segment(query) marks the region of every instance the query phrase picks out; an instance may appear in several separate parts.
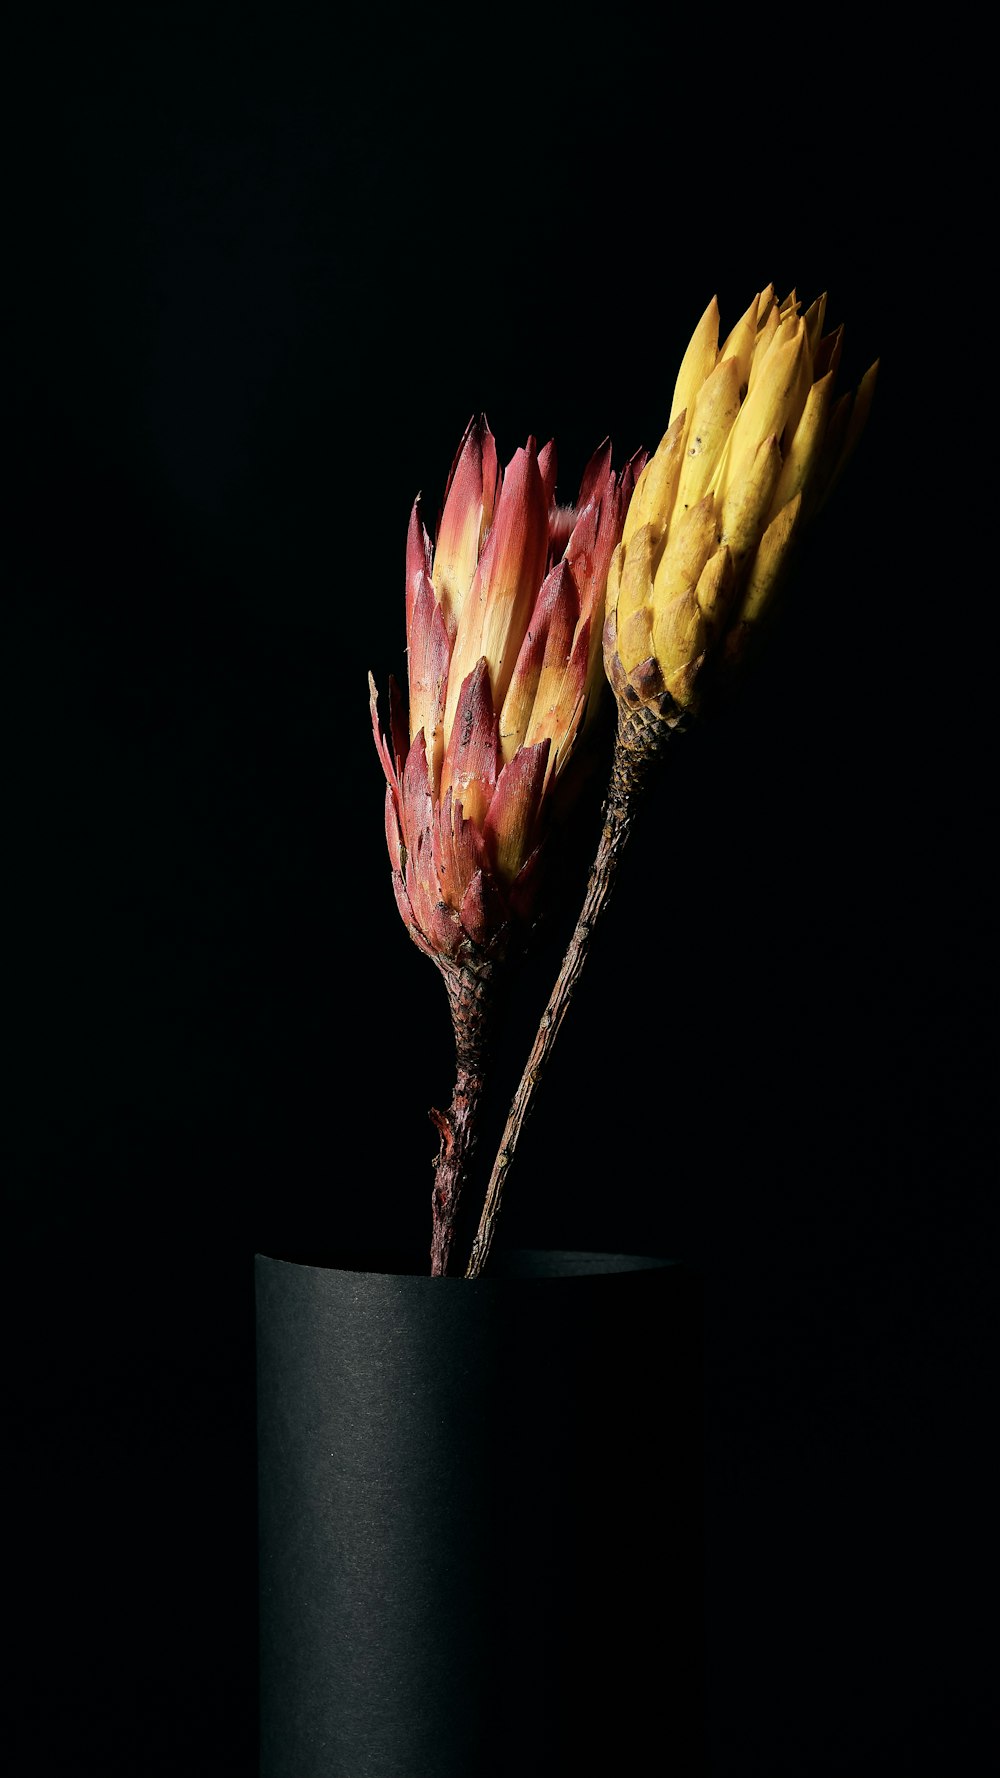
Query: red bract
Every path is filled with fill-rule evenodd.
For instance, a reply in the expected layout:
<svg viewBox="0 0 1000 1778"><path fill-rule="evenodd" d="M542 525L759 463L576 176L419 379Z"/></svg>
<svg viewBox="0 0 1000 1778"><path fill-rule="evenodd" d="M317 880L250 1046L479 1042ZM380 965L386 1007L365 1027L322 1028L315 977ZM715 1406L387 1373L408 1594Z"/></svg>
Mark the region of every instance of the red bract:
<svg viewBox="0 0 1000 1778"><path fill-rule="evenodd" d="M603 681L601 643L607 570L644 455L635 456L616 474L607 441L591 457L573 508L556 505L556 452L551 441L539 452L532 437L500 473L494 438L483 417L469 422L449 477L434 545L422 522L419 498L412 511L406 550L407 711L397 684L390 680L388 735L380 731L374 682L370 680L373 729L387 783L386 829L395 893L402 918L418 947L439 961L468 961L477 951L495 956L514 920L530 916L552 794Z"/></svg>

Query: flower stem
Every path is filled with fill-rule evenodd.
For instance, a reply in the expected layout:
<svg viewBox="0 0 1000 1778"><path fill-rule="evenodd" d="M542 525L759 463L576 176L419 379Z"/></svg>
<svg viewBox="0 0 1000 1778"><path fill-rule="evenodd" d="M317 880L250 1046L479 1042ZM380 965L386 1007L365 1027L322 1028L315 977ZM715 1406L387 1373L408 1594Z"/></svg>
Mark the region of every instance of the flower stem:
<svg viewBox="0 0 1000 1778"><path fill-rule="evenodd" d="M456 1048L456 1073L451 1102L445 1113L433 1108L429 1114L439 1134L439 1151L434 1163L435 1177L432 1195L431 1276L447 1275L462 1189L467 1177L478 1134L478 1113L483 1092L492 996L492 967L479 960L475 966L440 963L448 995Z"/></svg>
<svg viewBox="0 0 1000 1778"><path fill-rule="evenodd" d="M601 835L583 903L518 1086L513 1097L488 1185L478 1228L465 1274L467 1279L478 1278L488 1258L506 1181L523 1128L588 955L592 934L612 895L621 857L632 830L635 812L652 764L658 759L673 730L665 721L647 714L642 707L629 711L619 705L619 718L609 786L604 805Z"/></svg>

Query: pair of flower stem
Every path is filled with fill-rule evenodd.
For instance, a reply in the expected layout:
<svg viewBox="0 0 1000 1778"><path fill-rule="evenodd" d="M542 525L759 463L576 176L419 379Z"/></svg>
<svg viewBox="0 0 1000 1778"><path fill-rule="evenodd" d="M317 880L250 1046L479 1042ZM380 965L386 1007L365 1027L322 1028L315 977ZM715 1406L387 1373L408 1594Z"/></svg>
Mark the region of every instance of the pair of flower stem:
<svg viewBox="0 0 1000 1778"><path fill-rule="evenodd" d="M600 837L581 906L516 1090L512 1098L486 1189L477 1229L464 1273L466 1279L477 1279L487 1263L503 1199L504 1188L523 1131L588 956L592 934L610 902L622 856L636 816L642 790L671 730L620 710L608 790L604 801ZM432 1275L445 1275L449 1269L457 1214L475 1142L475 1123L484 1083L483 1061L488 1042L489 981L472 972L450 992L458 1062L454 1095L447 1113L431 1112L441 1138L433 1198ZM471 1009L459 1004L467 995Z"/></svg>
<svg viewBox="0 0 1000 1778"><path fill-rule="evenodd" d="M372 729L386 780L386 833L397 907L413 940L437 965L446 982L456 1042L455 1090L448 1111L432 1113L440 1138L433 1191L432 1274L451 1270L457 1214L476 1148L495 978L545 900L545 862L560 799L568 790L604 685L617 703L617 732L599 842L584 901L506 1121L465 1275L476 1278L487 1262L507 1173L588 953L591 932L608 904L643 782L670 738L740 676L763 620L769 618L802 529L825 505L867 421L878 361L851 393L835 394L844 330L824 334L825 295L804 311L794 291L782 301L771 284L757 295L721 344L718 302L709 303L682 357L665 434L655 452L638 451L615 473L607 440L588 462L573 506L557 503L555 445L526 442L501 475L492 434L483 418L470 422L452 467L433 545L414 504L406 548L407 701L391 681L388 730L382 733L371 680Z"/></svg>

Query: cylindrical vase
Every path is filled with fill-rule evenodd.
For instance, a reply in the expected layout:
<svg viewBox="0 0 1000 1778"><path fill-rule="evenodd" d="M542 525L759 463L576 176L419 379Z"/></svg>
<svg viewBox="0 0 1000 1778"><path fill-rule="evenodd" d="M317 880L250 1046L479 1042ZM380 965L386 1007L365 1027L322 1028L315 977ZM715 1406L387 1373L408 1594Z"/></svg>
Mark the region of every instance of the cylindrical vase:
<svg viewBox="0 0 1000 1778"><path fill-rule="evenodd" d="M529 1252L495 1255L489 1277L441 1280L399 1269L256 1257L259 1452L261 1778L550 1778L592 1770L693 1775L701 1771L702 1568L701 1306L698 1279L680 1264L627 1255Z"/></svg>

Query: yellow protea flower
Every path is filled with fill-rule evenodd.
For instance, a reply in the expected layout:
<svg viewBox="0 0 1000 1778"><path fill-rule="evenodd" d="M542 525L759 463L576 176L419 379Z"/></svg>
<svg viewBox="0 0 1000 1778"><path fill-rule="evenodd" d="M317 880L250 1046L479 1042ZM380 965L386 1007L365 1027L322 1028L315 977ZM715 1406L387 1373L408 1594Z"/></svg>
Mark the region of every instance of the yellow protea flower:
<svg viewBox="0 0 1000 1778"><path fill-rule="evenodd" d="M720 347L719 303L713 297L690 340L677 376L667 431L639 477L609 570L604 638L605 668L620 705L676 726L697 708L713 661L734 663L774 595L797 534L826 500L852 451L868 416L877 370L876 360L853 393L835 394L843 337L842 326L824 335L826 296L819 297L804 313L795 292L779 302L773 284L757 295Z"/></svg>
<svg viewBox="0 0 1000 1778"><path fill-rule="evenodd" d="M507 1178L533 1098L613 888L642 794L671 739L712 689L726 684L774 596L801 528L825 504L866 423L877 372L876 360L853 393L834 394L843 340L840 328L824 336L825 295L803 313L794 291L782 302L771 285L756 296L721 346L718 302L713 298L690 340L677 376L667 431L639 474L609 566L603 639L605 669L617 700L617 729L598 845L582 905L500 1138L465 1276L478 1278L488 1258Z"/></svg>

